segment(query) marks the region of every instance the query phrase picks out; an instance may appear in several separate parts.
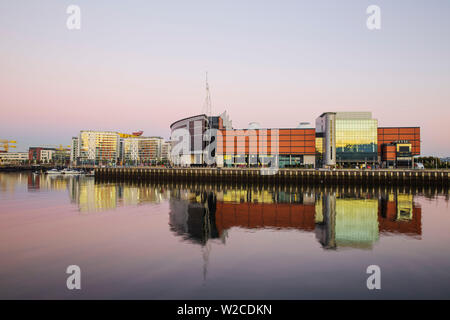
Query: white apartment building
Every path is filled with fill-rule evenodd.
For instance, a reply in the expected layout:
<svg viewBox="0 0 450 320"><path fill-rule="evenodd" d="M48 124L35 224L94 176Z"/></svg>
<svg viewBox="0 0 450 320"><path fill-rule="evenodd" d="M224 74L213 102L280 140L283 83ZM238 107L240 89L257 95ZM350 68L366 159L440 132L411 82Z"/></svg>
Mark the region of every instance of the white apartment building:
<svg viewBox="0 0 450 320"><path fill-rule="evenodd" d="M54 156L56 151L52 149L44 149L40 151L40 159L41 163L48 163L52 162Z"/></svg>
<svg viewBox="0 0 450 320"><path fill-rule="evenodd" d="M161 161L170 161L171 143L170 141L165 141L162 143L161 150Z"/></svg>
<svg viewBox="0 0 450 320"><path fill-rule="evenodd" d="M19 164L28 161L29 156L29 152L7 152L3 153L4 152L0 153L0 163L5 164Z"/></svg>
<svg viewBox="0 0 450 320"><path fill-rule="evenodd" d="M79 138L77 137L72 137L71 147L70 152L70 161L71 163L75 163L77 160L79 156Z"/></svg>
<svg viewBox="0 0 450 320"><path fill-rule="evenodd" d="M78 137L73 137L70 154L70 159L72 163L85 164L108 165L116 164L131 165L143 164L147 165L154 164L162 160L162 147L165 140L161 137L147 137L110 131L82 130Z"/></svg>
<svg viewBox="0 0 450 320"><path fill-rule="evenodd" d="M72 139L71 156L76 157L81 164L92 164L103 165L116 163L120 156L119 149L119 136L117 132L108 131L104 131L82 130L77 139Z"/></svg>
<svg viewBox="0 0 450 320"><path fill-rule="evenodd" d="M162 137L144 137L139 136L133 137L121 138L121 161L125 164L155 164L159 161L161 161L162 147L164 141Z"/></svg>

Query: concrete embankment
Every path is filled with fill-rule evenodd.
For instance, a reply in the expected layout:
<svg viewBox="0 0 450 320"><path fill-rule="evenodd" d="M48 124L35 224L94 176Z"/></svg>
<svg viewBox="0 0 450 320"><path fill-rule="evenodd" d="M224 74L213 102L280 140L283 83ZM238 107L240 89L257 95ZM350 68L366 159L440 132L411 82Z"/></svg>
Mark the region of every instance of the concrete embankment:
<svg viewBox="0 0 450 320"><path fill-rule="evenodd" d="M280 169L276 171L263 171L260 169L238 169L226 168L224 169L208 168L98 168L95 171L95 177L100 180L133 181L162 181L209 182L234 183L266 183L281 184L285 183L318 184L369 184L422 185L437 185L448 186L450 177L450 170L328 170L294 169Z"/></svg>

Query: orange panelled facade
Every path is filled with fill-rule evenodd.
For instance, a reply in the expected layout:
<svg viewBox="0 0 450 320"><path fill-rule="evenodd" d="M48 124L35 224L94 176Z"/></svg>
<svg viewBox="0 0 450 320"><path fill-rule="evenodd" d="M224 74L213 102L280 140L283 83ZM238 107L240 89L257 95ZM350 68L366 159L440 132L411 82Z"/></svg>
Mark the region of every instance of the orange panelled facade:
<svg viewBox="0 0 450 320"><path fill-rule="evenodd" d="M378 127L378 153L381 154L382 152L382 145L391 143L396 141L405 140L409 141L412 145L412 155L419 155L421 150L420 149L420 127Z"/></svg>
<svg viewBox="0 0 450 320"><path fill-rule="evenodd" d="M281 203L272 204L262 203L234 203L218 202L216 206L216 226L220 236L225 229L233 227L238 227L251 229L268 227L279 228L291 228L309 231L313 231L315 227L315 204L307 205L303 204Z"/></svg>
<svg viewBox="0 0 450 320"><path fill-rule="evenodd" d="M382 160L385 161L395 161L396 159L396 146L394 145L383 145L382 148Z"/></svg>
<svg viewBox="0 0 450 320"><path fill-rule="evenodd" d="M219 130L217 141L217 155L230 154L254 154L272 154L276 153L288 155L315 155L315 129L254 129L250 130ZM278 130L278 138L276 133ZM278 152L275 151L278 147Z"/></svg>

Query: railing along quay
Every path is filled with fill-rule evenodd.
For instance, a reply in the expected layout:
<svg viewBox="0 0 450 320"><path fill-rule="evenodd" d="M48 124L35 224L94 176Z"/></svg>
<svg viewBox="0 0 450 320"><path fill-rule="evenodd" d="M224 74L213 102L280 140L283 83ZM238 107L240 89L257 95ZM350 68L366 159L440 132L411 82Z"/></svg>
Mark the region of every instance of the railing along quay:
<svg viewBox="0 0 450 320"><path fill-rule="evenodd" d="M96 179L127 181L174 181L238 183L256 183L281 184L285 183L320 184L369 184L422 185L448 185L450 177L449 170L332 170L297 169L280 169L270 174L264 174L261 169L221 168L128 168L119 168L95 168L95 175Z"/></svg>

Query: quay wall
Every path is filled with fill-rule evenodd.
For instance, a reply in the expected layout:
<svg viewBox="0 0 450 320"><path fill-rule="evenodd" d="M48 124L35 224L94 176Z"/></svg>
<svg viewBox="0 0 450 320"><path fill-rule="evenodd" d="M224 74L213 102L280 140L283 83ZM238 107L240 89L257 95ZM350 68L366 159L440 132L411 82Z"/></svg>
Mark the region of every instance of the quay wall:
<svg viewBox="0 0 450 320"><path fill-rule="evenodd" d="M294 183L309 184L370 184L374 185L383 184L406 185L436 185L449 186L450 170L328 170L294 169L279 169L275 174L263 174L260 169L245 169L227 168L223 169L211 168L95 168L95 178L101 180L124 181L153 181L176 182L238 183L273 184L290 184Z"/></svg>

